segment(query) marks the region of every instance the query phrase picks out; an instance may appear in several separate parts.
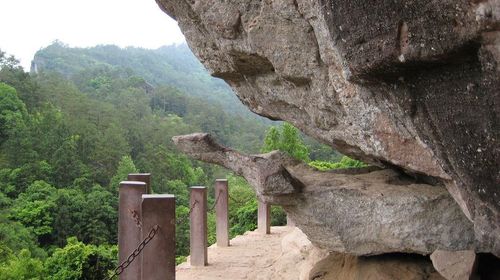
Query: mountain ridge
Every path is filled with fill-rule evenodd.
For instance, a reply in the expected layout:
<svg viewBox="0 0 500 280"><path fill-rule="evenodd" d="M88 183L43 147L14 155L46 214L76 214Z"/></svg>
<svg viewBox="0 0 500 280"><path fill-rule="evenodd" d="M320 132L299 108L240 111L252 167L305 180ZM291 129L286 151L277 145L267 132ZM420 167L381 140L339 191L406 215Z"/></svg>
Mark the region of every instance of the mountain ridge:
<svg viewBox="0 0 500 280"><path fill-rule="evenodd" d="M58 72L67 78L71 79L90 69L103 68L119 69L123 71L131 71L142 78L154 87L165 86L173 86L189 96L199 97L207 101L220 103L230 111L249 113L248 109L240 102L226 83L222 80L211 76L197 59L186 44L170 45L162 46L156 49L149 49L134 47L128 47L122 48L115 45L100 45L85 48L75 47L70 47L59 41L55 41L50 45L37 51L32 62L30 72L35 73L46 71Z"/></svg>

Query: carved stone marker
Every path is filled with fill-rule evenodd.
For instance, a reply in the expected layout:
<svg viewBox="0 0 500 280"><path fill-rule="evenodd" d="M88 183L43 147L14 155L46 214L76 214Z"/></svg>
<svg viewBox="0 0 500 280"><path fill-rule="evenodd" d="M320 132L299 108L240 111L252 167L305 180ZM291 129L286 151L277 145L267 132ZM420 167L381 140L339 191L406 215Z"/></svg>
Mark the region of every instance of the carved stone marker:
<svg viewBox="0 0 500 280"><path fill-rule="evenodd" d="M119 263L123 263L127 258L139 244L141 241L141 230L140 226L141 210L141 196L147 192L146 183L134 181L121 181L119 189L119 208L118 235L119 257ZM140 261L135 261L129 265L129 266L119 277L120 280L133 280L140 279L141 275L141 265Z"/></svg>
<svg viewBox="0 0 500 280"><path fill-rule="evenodd" d="M270 234L270 205L266 203L261 201L258 198L258 230L263 234Z"/></svg>
<svg viewBox="0 0 500 280"><path fill-rule="evenodd" d="M216 212L216 230L217 246L221 247L225 247L229 246L229 235L228 204L228 183L227 179L217 179L215 185L215 192L216 204L215 208Z"/></svg>
<svg viewBox="0 0 500 280"><path fill-rule="evenodd" d="M142 252L142 279L155 280L175 280L175 220L175 199L174 195L164 194L159 195L142 195L142 240L144 240L155 226L159 226L158 231Z"/></svg>
<svg viewBox="0 0 500 280"><path fill-rule="evenodd" d="M208 264L207 257L207 194L206 187L197 186L195 187L191 187L190 200L190 209L192 209L190 216L190 262L191 266L204 266Z"/></svg>
<svg viewBox="0 0 500 280"><path fill-rule="evenodd" d="M147 194L150 194L151 192L151 173L130 173L132 174L128 174L128 181L137 181L146 183L147 189Z"/></svg>

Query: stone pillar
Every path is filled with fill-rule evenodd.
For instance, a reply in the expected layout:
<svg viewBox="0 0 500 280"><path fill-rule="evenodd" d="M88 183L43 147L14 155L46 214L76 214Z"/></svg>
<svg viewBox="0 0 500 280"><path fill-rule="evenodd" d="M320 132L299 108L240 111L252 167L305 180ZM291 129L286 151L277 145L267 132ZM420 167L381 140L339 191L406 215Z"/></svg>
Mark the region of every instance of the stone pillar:
<svg viewBox="0 0 500 280"><path fill-rule="evenodd" d="M294 221L292 220L288 214L287 213L287 218L286 216L287 222L287 226L291 227L295 227L296 226Z"/></svg>
<svg viewBox="0 0 500 280"><path fill-rule="evenodd" d="M130 173L132 174L128 174L128 181L137 181L146 183L147 189L147 194L150 194L151 192L151 173Z"/></svg>
<svg viewBox="0 0 500 280"><path fill-rule="evenodd" d="M141 212L141 196L146 193L146 183L134 181L121 181L119 189L119 206L118 235L119 257L119 264L126 260L129 255L134 251L141 241L141 230L140 226ZM119 277L120 280L133 280L140 279L141 275L141 265L140 261L134 261Z"/></svg>
<svg viewBox="0 0 500 280"><path fill-rule="evenodd" d="M159 226L158 231L152 240L146 246L141 255L142 261L142 279L155 280L175 280L175 270L176 266L175 259L175 223L176 219L175 212L175 199L174 195L164 194L159 195L142 195L142 241L146 238L152 229L157 225Z"/></svg>
<svg viewBox="0 0 500 280"><path fill-rule="evenodd" d="M206 187L196 186L198 187L190 187L190 209L196 203L190 215L190 262L191 266L205 266L208 264L207 257L207 194Z"/></svg>
<svg viewBox="0 0 500 280"><path fill-rule="evenodd" d="M270 205L261 201L258 198L258 231L263 234L270 234Z"/></svg>
<svg viewBox="0 0 500 280"><path fill-rule="evenodd" d="M215 198L217 203L215 207L216 213L216 229L217 247L225 247L229 246L229 231L228 208L228 183L227 179L217 179L215 186Z"/></svg>

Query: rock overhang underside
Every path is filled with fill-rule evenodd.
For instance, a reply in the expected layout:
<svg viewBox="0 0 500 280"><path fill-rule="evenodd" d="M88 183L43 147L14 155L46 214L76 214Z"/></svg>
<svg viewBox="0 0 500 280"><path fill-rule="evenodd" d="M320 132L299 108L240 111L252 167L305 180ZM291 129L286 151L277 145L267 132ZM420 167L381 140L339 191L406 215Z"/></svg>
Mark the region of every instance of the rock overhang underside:
<svg viewBox="0 0 500 280"><path fill-rule="evenodd" d="M261 178L252 183L261 197L280 204L297 220L308 221L298 224L313 242L337 250L361 255L395 251L427 253L436 248L453 250L472 249L500 254L500 1L431 0L379 1L376 6L367 1L305 0L222 1L156 0L162 9L177 20L193 52L214 76L224 79L233 89L242 102L257 114L273 119L288 121L309 135L348 155L380 167L399 171L378 170L364 174L326 174L304 175L285 164L268 172L279 175L269 181L278 182L273 193L264 193L258 187L266 184ZM393 181L402 172L414 176L418 181L400 185L362 178L366 176ZM412 219L417 228L406 228L409 232L399 232L393 227ZM371 219L378 224L372 228L365 227L365 239L356 240L352 237L364 233L358 230ZM427 228L436 232L425 236L400 237ZM360 227L340 228L334 224L348 221ZM362 181L367 190L349 187ZM377 192L384 193L384 197L376 197ZM402 210L405 204L413 209ZM426 213L427 205L434 210ZM450 213L451 209L462 211Z"/></svg>

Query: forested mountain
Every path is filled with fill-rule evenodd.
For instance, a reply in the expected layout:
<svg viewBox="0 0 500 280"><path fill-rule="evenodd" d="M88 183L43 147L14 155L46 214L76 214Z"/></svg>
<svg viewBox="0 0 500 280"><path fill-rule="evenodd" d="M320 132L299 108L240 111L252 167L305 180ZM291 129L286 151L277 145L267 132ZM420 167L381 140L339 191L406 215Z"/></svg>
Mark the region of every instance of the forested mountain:
<svg viewBox="0 0 500 280"><path fill-rule="evenodd" d="M227 111L215 100L210 104L195 94L188 94L170 84L151 83L131 69L103 64L95 65L61 73L42 68L35 74L26 73L15 60L0 51L0 279L102 279L116 264L117 212L117 197L118 183L126 178L127 173L140 171L153 173L152 188L155 193L171 193L177 196L177 216L187 215L188 187L194 185L205 185L211 187L215 178L228 176L226 171L188 159L174 149L170 139L175 135L201 131L210 132L226 144L251 152L259 152L267 126L264 122ZM177 226L177 254L182 257L188 254L189 225L185 224ZM249 199L239 206L254 205L255 199L244 181L232 176L234 191ZM237 220L236 213L240 207L234 207L232 216L235 235L253 227L253 221L247 226ZM62 57L55 59L62 65L73 65ZM254 207L249 207L250 215L241 216L251 220Z"/></svg>
<svg viewBox="0 0 500 280"><path fill-rule="evenodd" d="M36 53L32 65L32 72L47 70L60 73L68 78L73 79L82 74L97 69L105 69L120 70L126 72L131 72L141 77L148 83L154 87L165 85L169 85L183 91L186 95L200 97L204 100L215 101L225 106L226 111L249 112L247 108L243 106L225 82L219 79L211 77L186 44L165 46L152 50L130 47L122 48L112 45L105 45L88 48L71 48L57 41Z"/></svg>
<svg viewBox="0 0 500 280"><path fill-rule="evenodd" d="M209 202L214 203L213 183L216 178L229 178L230 193L239 200L232 202L229 215L232 236L243 233L256 227L257 206L254 193L244 180L216 167L191 160L176 150L170 140L172 136L200 131L212 133L223 144L251 153L280 149L294 156L299 153L302 159L331 159L339 156L330 149L310 140L304 145L298 131L288 124L281 129L268 129L270 122L239 110L227 111L227 104L232 102L224 84L209 77L184 46L165 47L154 51L107 46L76 50L56 43L37 53L34 65L38 70L27 74L13 58L0 51L0 280L23 279L104 279L117 264L117 204L119 183L131 172L152 172L152 190L156 193L168 193L176 195L176 214L181 221L188 215L188 186L204 185L209 187ZM189 223L182 223L176 226L176 252L180 260L189 253ZM208 214L209 243L215 242L215 220L213 212ZM283 211L274 208L274 223L279 224L285 221ZM211 102L205 102L211 94Z"/></svg>

